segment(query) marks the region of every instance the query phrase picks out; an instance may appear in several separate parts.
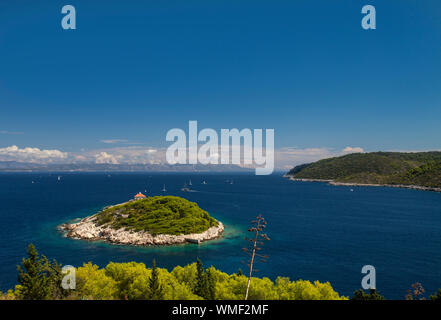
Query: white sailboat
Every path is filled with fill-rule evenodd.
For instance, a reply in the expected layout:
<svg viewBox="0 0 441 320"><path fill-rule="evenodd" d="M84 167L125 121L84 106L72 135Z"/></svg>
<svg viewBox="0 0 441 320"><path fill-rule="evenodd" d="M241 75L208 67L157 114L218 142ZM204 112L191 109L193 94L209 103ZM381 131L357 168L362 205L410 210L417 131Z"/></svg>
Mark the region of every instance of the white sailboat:
<svg viewBox="0 0 441 320"><path fill-rule="evenodd" d="M166 192L167 191L165 187L165 183L163 186L162 192Z"/></svg>
<svg viewBox="0 0 441 320"><path fill-rule="evenodd" d="M204 180L204 181L201 183L205 185L206 184L208 183Z"/></svg>
<svg viewBox="0 0 441 320"><path fill-rule="evenodd" d="M190 178L189 182L189 186L192 186L192 183Z"/></svg>

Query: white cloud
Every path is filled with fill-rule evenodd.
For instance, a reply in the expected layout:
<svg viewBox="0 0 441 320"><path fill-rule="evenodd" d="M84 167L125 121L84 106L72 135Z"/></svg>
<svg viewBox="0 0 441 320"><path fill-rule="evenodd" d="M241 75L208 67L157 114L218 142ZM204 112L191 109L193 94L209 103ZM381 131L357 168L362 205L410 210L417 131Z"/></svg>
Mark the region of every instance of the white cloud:
<svg viewBox="0 0 441 320"><path fill-rule="evenodd" d="M119 163L116 156L109 154L106 152L100 152L100 153L95 155L95 163L100 164L119 164Z"/></svg>
<svg viewBox="0 0 441 320"><path fill-rule="evenodd" d="M28 147L24 148L20 148L15 145L8 147L4 148L0 148L0 161L8 161L31 162L40 162L44 163L65 160L69 154L58 150L41 150L38 148L34 148Z"/></svg>
<svg viewBox="0 0 441 320"><path fill-rule="evenodd" d="M142 147L132 146L116 148L111 148L99 149L88 151L82 150L78 152L64 152L57 150L42 150L38 148L27 147L22 149L15 145L3 148L0 148L0 161L9 161L28 162L44 164L47 163L87 163L110 164L118 164L122 163L129 164L157 164L165 162L165 149L158 149L150 147Z"/></svg>
<svg viewBox="0 0 441 320"><path fill-rule="evenodd" d="M342 152L345 153L362 153L364 152L363 148L359 147L352 147L346 146L348 147L344 148Z"/></svg>
<svg viewBox="0 0 441 320"><path fill-rule="evenodd" d="M126 147L122 147L108 148L81 153L81 155L85 157L90 161L91 159L96 161L104 161L100 163L115 163L113 162L107 162L115 160L121 164L142 164L165 163L165 149L158 149L150 147L130 146Z"/></svg>

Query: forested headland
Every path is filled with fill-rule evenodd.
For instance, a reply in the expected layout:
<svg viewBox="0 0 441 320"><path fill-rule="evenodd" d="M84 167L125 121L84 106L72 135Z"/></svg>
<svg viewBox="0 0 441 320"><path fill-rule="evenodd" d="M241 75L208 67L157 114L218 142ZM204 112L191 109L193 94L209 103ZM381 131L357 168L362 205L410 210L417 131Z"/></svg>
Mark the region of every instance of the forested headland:
<svg viewBox="0 0 441 320"><path fill-rule="evenodd" d="M285 175L293 179L324 180L343 183L366 184L391 185L418 186L430 188L441 188L441 152L417 152L413 153L391 152L374 152L370 153L354 153L339 157L324 159L313 163L300 165L295 167Z"/></svg>

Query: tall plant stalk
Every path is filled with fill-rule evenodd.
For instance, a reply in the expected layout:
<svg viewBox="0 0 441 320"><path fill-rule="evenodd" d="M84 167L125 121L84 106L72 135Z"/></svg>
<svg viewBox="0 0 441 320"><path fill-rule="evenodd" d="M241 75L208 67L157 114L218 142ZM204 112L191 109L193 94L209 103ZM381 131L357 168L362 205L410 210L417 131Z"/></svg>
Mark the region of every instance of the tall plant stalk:
<svg viewBox="0 0 441 320"><path fill-rule="evenodd" d="M250 248L243 248L242 250L250 256L250 259L248 264L249 272L246 290L245 296L245 300L247 300L249 295L249 290L251 282L253 271L255 272L259 271L257 269L253 269L255 262L256 258L260 258L260 262L266 262L268 256L264 255L258 253L262 248L264 241L270 240L266 234L261 232L265 229L267 223L262 215L258 215L256 219L252 221L252 227L248 231L254 234L252 238L246 238L244 239L251 242Z"/></svg>

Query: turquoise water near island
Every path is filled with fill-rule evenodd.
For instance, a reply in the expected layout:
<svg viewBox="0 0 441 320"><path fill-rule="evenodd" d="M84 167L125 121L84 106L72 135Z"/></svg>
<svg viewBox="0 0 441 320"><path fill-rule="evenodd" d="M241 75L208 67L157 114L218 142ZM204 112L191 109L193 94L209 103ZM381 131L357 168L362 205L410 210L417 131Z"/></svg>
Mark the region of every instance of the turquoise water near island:
<svg viewBox="0 0 441 320"><path fill-rule="evenodd" d="M261 176L245 173L200 174L174 173L0 173L0 290L11 288L16 284L17 275L16 266L25 254L25 247L32 241L40 252L64 264L79 266L88 261L104 267L110 261L118 262L137 261L150 265L154 257L159 266L171 270L174 266L189 264L200 258L206 266L212 265L228 274L247 267L240 261L247 260L241 249L247 243L243 240L250 221L258 214L263 214L268 223L267 232L271 239L263 249L269 256L268 263L258 263L256 276L274 278L284 276L294 279L329 281L339 294L350 295L360 287L362 267L367 264L375 266L377 274L377 288L389 299L402 299L413 282L421 282L429 294L441 286L441 193L392 188L332 186L322 183L288 181L279 174ZM105 206L126 201L139 191L152 195L177 195L196 202L213 216L226 224L226 232L223 238L196 245L185 245L161 247L135 247L68 239L56 230L57 225L73 219L93 214ZM191 179L193 192L183 192L179 189ZM167 192L160 191L165 183Z"/></svg>

